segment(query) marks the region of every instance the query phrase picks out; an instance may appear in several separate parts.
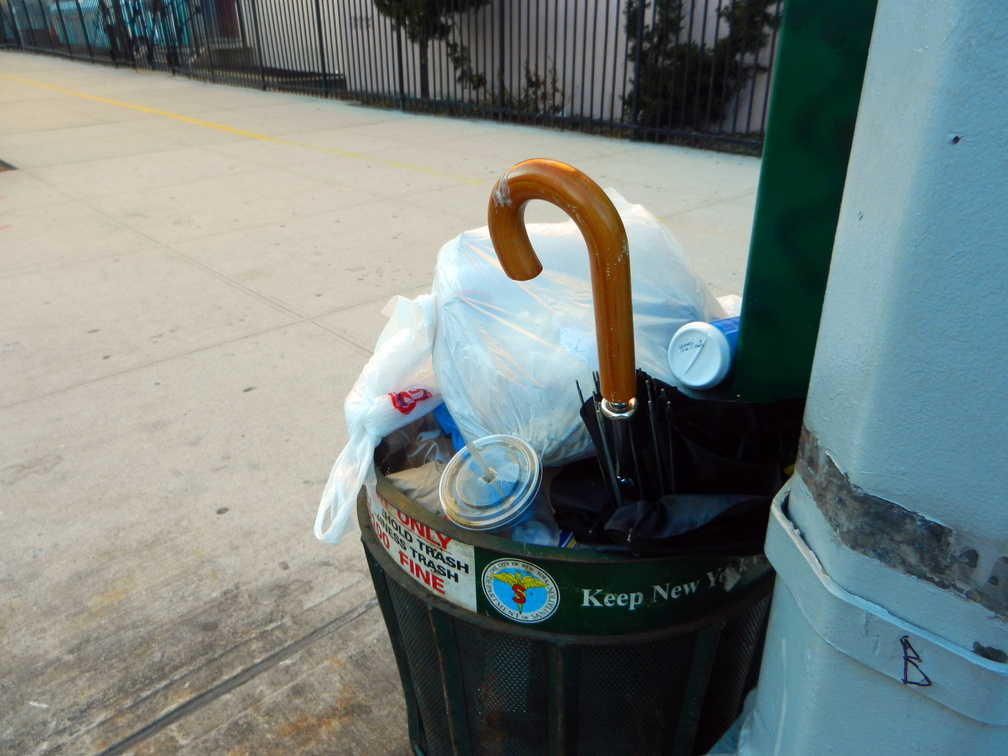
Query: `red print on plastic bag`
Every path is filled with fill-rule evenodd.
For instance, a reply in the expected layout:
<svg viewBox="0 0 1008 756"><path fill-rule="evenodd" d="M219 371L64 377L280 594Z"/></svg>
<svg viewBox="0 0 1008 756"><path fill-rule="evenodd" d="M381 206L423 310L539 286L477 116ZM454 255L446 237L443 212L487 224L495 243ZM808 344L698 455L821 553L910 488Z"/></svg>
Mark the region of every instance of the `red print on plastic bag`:
<svg viewBox="0 0 1008 756"><path fill-rule="evenodd" d="M415 408L418 402L432 398L433 394L425 389L419 388L396 393L392 392L388 394L392 401L393 407L401 413L405 415L410 414Z"/></svg>

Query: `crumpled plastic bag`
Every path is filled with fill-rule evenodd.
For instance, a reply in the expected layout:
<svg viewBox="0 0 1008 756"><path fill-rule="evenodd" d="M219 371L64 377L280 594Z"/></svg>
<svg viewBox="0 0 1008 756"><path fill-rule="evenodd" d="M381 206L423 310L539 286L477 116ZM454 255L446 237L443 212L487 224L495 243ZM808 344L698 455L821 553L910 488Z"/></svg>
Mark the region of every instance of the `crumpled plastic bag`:
<svg viewBox="0 0 1008 756"><path fill-rule="evenodd" d="M527 225L528 234L545 270L530 282L515 282L503 274L486 227L464 233L446 244L439 253L432 293L412 300L395 297L382 312L389 318L372 356L343 404L349 441L338 457L322 494L314 531L323 542L336 544L347 529L362 486L373 502L377 499L374 453L381 439L445 403L462 436L470 441L498 433L517 435L530 443L548 467L593 455L593 445L579 417L580 404L575 381L589 394L598 364L587 246L574 222ZM631 205L611 188L608 193L626 226L629 243L637 365L671 383L666 352L673 333L686 322L724 317L726 313L689 266L682 249L663 224L640 205Z"/></svg>
<svg viewBox="0 0 1008 756"><path fill-rule="evenodd" d="M572 222L527 225L528 236L544 270L535 278L525 282L512 281L502 271L486 228L466 232L444 246L439 253L432 292L437 300L437 327L433 347L433 365L444 403L467 440L500 433L516 435L530 443L548 467L592 455L592 442L581 421L577 382L587 396L593 390L593 373L598 367L588 250L580 231ZM667 363L667 347L676 330L687 322L724 317L724 312L703 281L693 273L678 242L658 219L640 205L632 205L610 188L606 191L622 218L628 236L637 367L666 382L674 382Z"/></svg>
<svg viewBox="0 0 1008 756"><path fill-rule="evenodd" d="M436 408L441 402L431 362L432 346L436 323L435 299L430 295L423 295L411 301L397 296L388 303L383 312L389 319L377 343L373 354L344 402L344 411L349 440L337 459L323 492L314 528L315 536L326 543L337 544L345 531L363 485L369 497L377 497L374 467L374 450L384 437Z"/></svg>

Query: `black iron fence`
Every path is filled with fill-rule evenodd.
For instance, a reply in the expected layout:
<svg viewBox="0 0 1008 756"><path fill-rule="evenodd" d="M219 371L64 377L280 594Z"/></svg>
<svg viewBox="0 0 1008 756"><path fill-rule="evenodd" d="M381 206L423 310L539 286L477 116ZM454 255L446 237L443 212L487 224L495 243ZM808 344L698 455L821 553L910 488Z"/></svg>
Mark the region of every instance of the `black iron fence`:
<svg viewBox="0 0 1008 756"><path fill-rule="evenodd" d="M161 70L208 81L311 94L401 108L532 123L619 136L760 153L782 0L435 0L425 3L403 0L0 0L0 46L137 68Z"/></svg>

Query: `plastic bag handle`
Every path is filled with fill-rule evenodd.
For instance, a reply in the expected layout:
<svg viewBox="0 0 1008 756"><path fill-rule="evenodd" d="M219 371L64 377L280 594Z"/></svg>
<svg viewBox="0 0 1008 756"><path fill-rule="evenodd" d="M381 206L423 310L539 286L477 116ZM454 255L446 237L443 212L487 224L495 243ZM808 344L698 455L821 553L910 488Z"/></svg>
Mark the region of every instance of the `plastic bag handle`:
<svg viewBox="0 0 1008 756"><path fill-rule="evenodd" d="M629 253L626 231L618 212L610 199L598 185L582 172L561 162L544 159L533 159L518 163L503 174L492 191L488 209L489 235L504 272L512 279L524 281L536 277L542 270L542 265L530 243L524 220L525 205L532 200L544 200L559 207L572 218L584 237L588 247L599 365L600 388L605 409L611 414L627 414L633 411L636 382Z"/></svg>

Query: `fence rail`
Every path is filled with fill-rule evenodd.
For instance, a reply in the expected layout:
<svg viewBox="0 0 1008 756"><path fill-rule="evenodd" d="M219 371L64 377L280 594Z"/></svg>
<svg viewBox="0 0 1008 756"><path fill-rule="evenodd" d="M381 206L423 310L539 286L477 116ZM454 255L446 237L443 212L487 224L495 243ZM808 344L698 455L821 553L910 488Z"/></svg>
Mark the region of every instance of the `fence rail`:
<svg viewBox="0 0 1008 756"><path fill-rule="evenodd" d="M782 0L443 0L421 4L397 0L0 0L0 46L122 66L166 71L206 81L317 95L397 108L548 125L554 127L757 154L761 151Z"/></svg>

